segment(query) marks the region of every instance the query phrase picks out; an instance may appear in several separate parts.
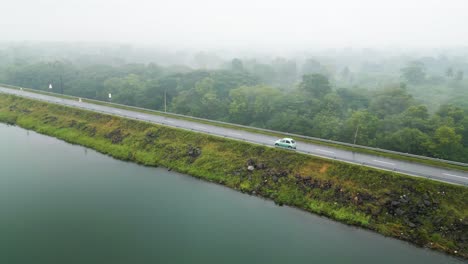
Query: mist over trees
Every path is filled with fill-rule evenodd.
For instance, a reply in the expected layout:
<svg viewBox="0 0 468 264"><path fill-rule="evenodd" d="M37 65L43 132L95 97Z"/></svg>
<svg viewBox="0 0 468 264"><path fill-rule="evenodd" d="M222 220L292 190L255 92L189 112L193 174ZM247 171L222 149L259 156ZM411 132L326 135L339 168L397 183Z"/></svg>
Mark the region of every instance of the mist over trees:
<svg viewBox="0 0 468 264"><path fill-rule="evenodd" d="M184 51L172 52L121 45L93 46L54 44L23 45L2 43L0 47L0 82L40 90L49 90L49 84L53 84L53 92L108 101L107 94L112 92L112 101L119 103L164 111L166 105L168 111L177 113L341 141L446 159L468 162L468 82L464 76L468 69L468 50L437 51L431 54L401 53L366 50L341 50L292 54L288 56L265 55L249 56L243 55L226 57L210 51L196 52Z"/></svg>

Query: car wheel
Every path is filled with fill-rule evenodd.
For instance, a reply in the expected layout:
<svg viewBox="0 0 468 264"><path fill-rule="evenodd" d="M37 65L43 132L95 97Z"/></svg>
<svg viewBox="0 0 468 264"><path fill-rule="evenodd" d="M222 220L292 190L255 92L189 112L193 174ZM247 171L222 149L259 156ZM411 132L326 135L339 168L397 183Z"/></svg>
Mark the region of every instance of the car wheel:
<svg viewBox="0 0 468 264"><path fill-rule="evenodd" d="M290 147L289 145L288 148L292 149L291 145Z"/></svg>
<svg viewBox="0 0 468 264"><path fill-rule="evenodd" d="M279 146L276 142L275 145L275 146Z"/></svg>

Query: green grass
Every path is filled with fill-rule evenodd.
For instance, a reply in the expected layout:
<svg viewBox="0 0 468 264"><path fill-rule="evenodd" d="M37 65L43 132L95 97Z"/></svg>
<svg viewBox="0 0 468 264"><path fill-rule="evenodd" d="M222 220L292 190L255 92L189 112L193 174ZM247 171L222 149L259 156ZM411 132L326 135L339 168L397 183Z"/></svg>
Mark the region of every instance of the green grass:
<svg viewBox="0 0 468 264"><path fill-rule="evenodd" d="M436 167L440 167L464 171L468 171L468 166L457 165L435 160L406 156L363 148L358 146L354 147L305 138L300 138L300 141L307 143L311 143L316 144L362 153L406 161L425 164ZM168 117L178 119L201 123L216 126L240 130L282 138L287 136L286 134L271 132L253 128L244 127L233 124L226 124L214 122L176 115L171 113L166 113L158 111L148 110L132 107L130 106L118 105L100 101L83 98L83 102L85 102L102 105L149 114ZM26 88L22 88L25 90L36 93L55 96L61 98L76 100L78 100L78 97L59 94L46 92L44 91ZM20 87L2 84L0 85L2 86L14 89L20 89Z"/></svg>
<svg viewBox="0 0 468 264"><path fill-rule="evenodd" d="M0 122L10 123L48 135L56 137L68 142L85 146L119 159L135 162L149 166L162 166L237 190L271 199L280 205L289 205L345 223L373 230L384 235L406 240L418 245L449 253L468 258L468 243L463 237L468 224L468 188L366 167L329 160L289 151L256 145L214 136L107 115L6 95L0 95ZM254 163L257 167L252 173L247 170L248 163ZM193 149L199 149L201 153L193 155Z"/></svg>

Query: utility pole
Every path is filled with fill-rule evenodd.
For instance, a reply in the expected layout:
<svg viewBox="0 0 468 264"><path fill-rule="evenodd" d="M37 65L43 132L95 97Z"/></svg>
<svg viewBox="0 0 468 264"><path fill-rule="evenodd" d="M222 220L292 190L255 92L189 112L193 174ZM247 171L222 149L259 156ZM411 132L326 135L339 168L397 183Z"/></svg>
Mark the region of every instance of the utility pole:
<svg viewBox="0 0 468 264"><path fill-rule="evenodd" d="M359 128L359 124L358 124L356 129L354 137L354 141L353 143L355 146L356 142Z"/></svg>
<svg viewBox="0 0 468 264"><path fill-rule="evenodd" d="M61 92L62 96L64 93L63 89L63 85L62 72L60 72L60 80Z"/></svg>
<svg viewBox="0 0 468 264"><path fill-rule="evenodd" d="M64 70L64 66L63 63L57 60L53 62L49 62L48 64L54 72L55 71L59 76L60 86L60 90L61 94L64 94L63 77ZM50 89L52 89L52 85L50 83L49 88Z"/></svg>
<svg viewBox="0 0 468 264"><path fill-rule="evenodd" d="M164 112L167 112L166 97L167 89L165 89L164 94Z"/></svg>

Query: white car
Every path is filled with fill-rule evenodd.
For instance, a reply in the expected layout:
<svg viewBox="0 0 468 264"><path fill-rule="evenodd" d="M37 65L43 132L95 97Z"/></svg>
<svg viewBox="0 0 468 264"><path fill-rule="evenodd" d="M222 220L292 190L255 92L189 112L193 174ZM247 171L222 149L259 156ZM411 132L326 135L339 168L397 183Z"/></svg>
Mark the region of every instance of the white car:
<svg viewBox="0 0 468 264"><path fill-rule="evenodd" d="M289 138L282 138L284 139L280 139L275 142L275 146L278 146L292 149L296 149L296 143L293 139Z"/></svg>

